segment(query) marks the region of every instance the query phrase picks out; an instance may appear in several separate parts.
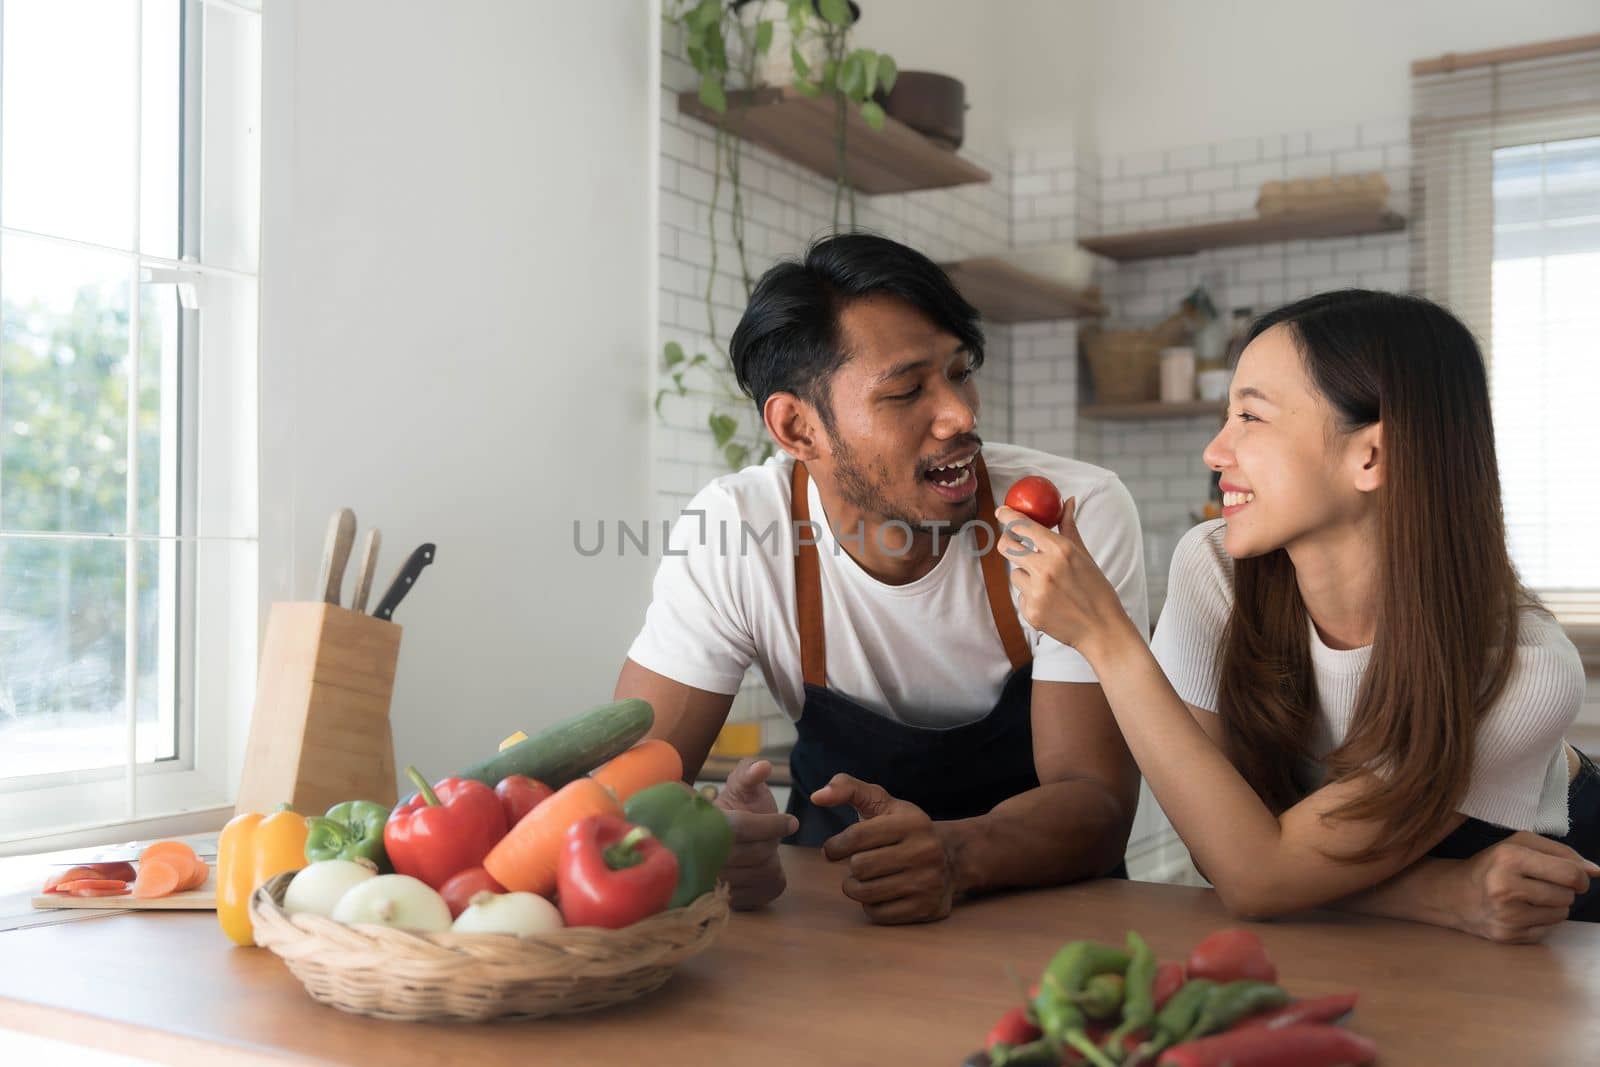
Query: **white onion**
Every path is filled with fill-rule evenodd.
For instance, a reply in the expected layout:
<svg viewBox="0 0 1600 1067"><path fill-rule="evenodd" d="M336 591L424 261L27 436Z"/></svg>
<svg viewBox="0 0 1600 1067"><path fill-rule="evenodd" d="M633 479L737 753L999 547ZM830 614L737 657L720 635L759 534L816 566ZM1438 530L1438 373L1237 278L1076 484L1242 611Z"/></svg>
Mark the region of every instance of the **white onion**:
<svg viewBox="0 0 1600 1067"><path fill-rule="evenodd" d="M442 932L451 929L451 917L448 906L440 895L425 883L409 875L390 874L376 876L353 886L336 903L330 918L347 925L374 924L422 932Z"/></svg>
<svg viewBox="0 0 1600 1067"><path fill-rule="evenodd" d="M469 905L454 921L453 930L459 933L493 933L512 934L523 937L534 936L562 928L565 924L557 907L542 896L527 892L514 892L499 894L486 891L474 895Z"/></svg>
<svg viewBox="0 0 1600 1067"><path fill-rule="evenodd" d="M284 909L289 914L308 913L329 917L340 898L353 886L377 876L377 869L370 861L358 860L329 859L313 863L297 872L285 892Z"/></svg>

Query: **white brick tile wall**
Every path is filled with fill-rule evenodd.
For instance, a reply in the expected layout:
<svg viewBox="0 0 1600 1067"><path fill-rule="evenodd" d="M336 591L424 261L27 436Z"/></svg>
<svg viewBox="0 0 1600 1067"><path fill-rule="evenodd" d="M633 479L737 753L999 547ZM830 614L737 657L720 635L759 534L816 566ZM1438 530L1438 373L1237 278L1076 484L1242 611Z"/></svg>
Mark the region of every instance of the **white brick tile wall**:
<svg viewBox="0 0 1600 1067"><path fill-rule="evenodd" d="M1363 173L1383 169L1385 165L1384 150L1380 148L1364 148L1340 151L1334 154L1335 172L1342 175Z"/></svg>
<svg viewBox="0 0 1600 1067"><path fill-rule="evenodd" d="M1212 145L1200 145L1185 148L1170 150L1165 158L1168 171L1181 171L1194 170L1211 166L1212 160Z"/></svg>
<svg viewBox="0 0 1600 1067"><path fill-rule="evenodd" d="M1232 166L1213 168L1194 172L1189 175L1190 189L1195 192L1206 192L1234 188L1236 173Z"/></svg>
<svg viewBox="0 0 1600 1067"><path fill-rule="evenodd" d="M1213 160L1216 165L1221 165L1253 162L1261 158L1261 146L1259 138L1247 138L1223 142L1213 145Z"/></svg>
<svg viewBox="0 0 1600 1067"><path fill-rule="evenodd" d="M1154 199L1167 197L1188 192L1187 175L1180 173L1145 177L1142 183L1142 196L1146 199Z"/></svg>
<svg viewBox="0 0 1600 1067"><path fill-rule="evenodd" d="M1359 132L1358 128L1343 127L1339 128L1310 131L1310 150L1314 152L1325 152L1356 148L1360 142Z"/></svg>
<svg viewBox="0 0 1600 1067"><path fill-rule="evenodd" d="M1300 131L1171 149L1165 154L1166 173L1149 172L1147 155L1136 160L1132 179L1128 159L1102 158L1098 218L1101 232L1119 232L1156 226L1254 216L1260 182L1275 178L1320 176L1383 168L1391 186L1391 206L1404 212L1409 190L1409 129L1404 119L1331 129ZM1191 256L1120 264L1104 281L1107 302L1117 323L1149 325L1168 315L1195 285L1207 284L1220 308L1247 306L1260 313L1302 295L1348 285L1400 290L1408 286L1409 248L1405 233L1316 241L1299 241L1207 251ZM1206 499L1210 477L1200 454L1217 429L1218 419L1204 416L1191 419L1138 422L1086 422L1078 426L1077 455L1119 472L1134 494L1146 532L1147 567L1153 598L1159 603L1173 544ZM1202 209L1196 195L1209 196L1209 207Z"/></svg>

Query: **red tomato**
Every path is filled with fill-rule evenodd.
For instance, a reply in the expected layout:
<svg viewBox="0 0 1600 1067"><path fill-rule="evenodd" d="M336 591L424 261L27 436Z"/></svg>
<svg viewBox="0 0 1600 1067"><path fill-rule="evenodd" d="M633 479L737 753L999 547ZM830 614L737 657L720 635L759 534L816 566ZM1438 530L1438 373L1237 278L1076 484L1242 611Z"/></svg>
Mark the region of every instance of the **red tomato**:
<svg viewBox="0 0 1600 1067"><path fill-rule="evenodd" d="M985 1049L993 1049L998 1042L1011 1046L1026 1044L1036 1040L1042 1036L1042 1030L1029 1019L1024 1008L1014 1007L1001 1016L989 1033L985 1042Z"/></svg>
<svg viewBox="0 0 1600 1067"><path fill-rule="evenodd" d="M440 889L440 893L449 908L452 918L458 917L468 906L475 895L486 890L499 895L508 891L482 867L477 866L463 870L446 881Z"/></svg>
<svg viewBox="0 0 1600 1067"><path fill-rule="evenodd" d="M1047 527L1056 527L1062 519L1063 503L1059 492L1051 482L1041 476L1026 476L1014 483L1007 492L1004 503L1008 507L1021 512L1035 522Z"/></svg>
<svg viewBox="0 0 1600 1067"><path fill-rule="evenodd" d="M1275 983L1277 976L1276 968L1269 959L1264 944L1252 931L1238 928L1231 928L1215 932L1202 940L1193 950L1186 966L1188 979L1203 978L1222 983L1246 979Z"/></svg>
<svg viewBox="0 0 1600 1067"><path fill-rule="evenodd" d="M515 826L522 818L555 792L546 785L529 777L521 775L511 775L501 780L495 788L505 814L508 829Z"/></svg>

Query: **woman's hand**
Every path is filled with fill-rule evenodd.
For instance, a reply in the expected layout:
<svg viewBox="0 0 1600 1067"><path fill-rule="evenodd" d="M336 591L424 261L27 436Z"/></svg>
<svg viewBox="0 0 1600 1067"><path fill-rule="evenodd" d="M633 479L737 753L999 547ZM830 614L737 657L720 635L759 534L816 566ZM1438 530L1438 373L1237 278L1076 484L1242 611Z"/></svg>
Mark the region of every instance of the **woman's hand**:
<svg viewBox="0 0 1600 1067"><path fill-rule="evenodd" d="M1530 943L1540 940L1565 919L1576 896L1586 890L1599 868L1569 847L1531 832L1518 832L1460 863L1464 892L1456 910L1459 928L1489 940L1511 943Z"/></svg>
<svg viewBox="0 0 1600 1067"><path fill-rule="evenodd" d="M1140 645L1144 643L1115 590L1087 549L1075 524L1075 499L1067 500L1058 533L1036 523L1014 509L1002 506L995 511L1002 530L996 547L1012 565L1010 581L1020 592L1019 612L1030 625L1080 652L1094 664L1102 651L1131 634ZM1032 549L1019 539L1019 535L1032 543Z"/></svg>

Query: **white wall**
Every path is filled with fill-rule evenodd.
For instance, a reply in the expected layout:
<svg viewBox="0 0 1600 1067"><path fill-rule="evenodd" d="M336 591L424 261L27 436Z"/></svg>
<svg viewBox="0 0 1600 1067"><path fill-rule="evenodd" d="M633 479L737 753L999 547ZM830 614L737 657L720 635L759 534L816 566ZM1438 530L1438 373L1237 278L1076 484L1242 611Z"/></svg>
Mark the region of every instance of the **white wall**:
<svg viewBox="0 0 1600 1067"><path fill-rule="evenodd" d="M1600 11L1592 0L1538 0L1532 3L1485 0L1349 0L1339 3L1273 0L1230 0L1226 4L1162 0L1119 0L1088 5L1093 35L1094 137L1104 155L1192 145L1291 130L1350 125L1409 114L1410 62L1444 53L1483 50L1596 32L1600 27ZM1085 5L1078 3L1028 10L1034 40L1061 39L1084 28ZM1053 72L1043 65L1018 63L1018 96L1029 83L1045 85ZM1009 118L1014 123L1029 118L1021 106Z"/></svg>
<svg viewBox="0 0 1600 1067"><path fill-rule="evenodd" d="M646 560L580 557L572 547L572 520L637 518L647 499L648 371L651 353L656 21L644 4L566 4L559 19L523 0L481 0L444 6L414 2L272 0L264 16L261 599L310 598L329 511L346 504L385 534L380 584L417 542L435 540L439 558L395 617L405 628L393 714L398 759L440 776L490 751L513 728L532 728L606 699L650 592Z"/></svg>

